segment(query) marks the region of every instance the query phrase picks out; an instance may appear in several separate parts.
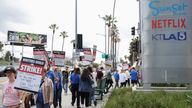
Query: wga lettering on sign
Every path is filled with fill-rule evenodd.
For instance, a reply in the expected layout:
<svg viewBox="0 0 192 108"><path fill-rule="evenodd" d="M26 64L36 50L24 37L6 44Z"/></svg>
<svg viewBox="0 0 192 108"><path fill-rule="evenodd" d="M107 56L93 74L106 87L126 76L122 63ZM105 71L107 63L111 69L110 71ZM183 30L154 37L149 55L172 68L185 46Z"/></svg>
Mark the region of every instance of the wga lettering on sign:
<svg viewBox="0 0 192 108"><path fill-rule="evenodd" d="M152 16L157 16L161 13L169 12L173 14L173 15L177 15L186 14L185 11L188 6L188 5L183 2L174 3L173 1L173 4L163 5L159 6L159 5L161 2L161 0L153 0L151 2L150 1L148 5L152 10ZM167 2L166 0L162 0L163 1Z"/></svg>
<svg viewBox="0 0 192 108"><path fill-rule="evenodd" d="M158 34L152 34L152 40L172 40L179 41L183 41L187 40L187 32L183 31L182 31L180 32L179 32L167 34L162 33Z"/></svg>

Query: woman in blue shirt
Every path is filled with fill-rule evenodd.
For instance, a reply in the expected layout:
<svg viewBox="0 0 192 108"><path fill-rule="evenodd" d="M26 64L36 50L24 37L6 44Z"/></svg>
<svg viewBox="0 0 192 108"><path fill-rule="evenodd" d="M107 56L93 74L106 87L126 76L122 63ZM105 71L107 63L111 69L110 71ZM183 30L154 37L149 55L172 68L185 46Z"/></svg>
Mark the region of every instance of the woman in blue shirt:
<svg viewBox="0 0 192 108"><path fill-rule="evenodd" d="M77 103L76 101L77 105L77 108L80 108L80 104L79 91L79 86L80 76L79 72L80 74L80 69L79 68L75 68L70 77L71 85L72 85L71 90L72 88L71 92L72 90L72 100L71 104L73 107L76 99L77 97Z"/></svg>

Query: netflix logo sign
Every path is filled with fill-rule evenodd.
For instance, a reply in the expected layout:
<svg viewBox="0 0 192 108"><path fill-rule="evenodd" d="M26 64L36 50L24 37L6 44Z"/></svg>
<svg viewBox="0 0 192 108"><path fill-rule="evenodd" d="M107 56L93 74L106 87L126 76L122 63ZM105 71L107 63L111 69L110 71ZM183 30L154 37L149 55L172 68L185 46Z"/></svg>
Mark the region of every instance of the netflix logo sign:
<svg viewBox="0 0 192 108"><path fill-rule="evenodd" d="M189 18L187 14L189 10L189 4L188 6L187 2L178 0L165 0L167 1L161 0L150 0L148 3L148 8L150 11L150 24L151 24L149 29L150 29L152 35L151 36L151 37L153 41L160 40L165 40L184 41L188 39L187 36L188 29L190 29L191 28L189 24L188 23L190 22Z"/></svg>

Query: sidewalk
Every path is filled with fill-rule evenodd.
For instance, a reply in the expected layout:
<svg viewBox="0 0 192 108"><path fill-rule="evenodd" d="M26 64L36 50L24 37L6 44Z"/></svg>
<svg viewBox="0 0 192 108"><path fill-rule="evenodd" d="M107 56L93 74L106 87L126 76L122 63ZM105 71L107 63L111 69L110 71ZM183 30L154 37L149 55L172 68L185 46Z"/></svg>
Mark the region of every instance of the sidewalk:
<svg viewBox="0 0 192 108"><path fill-rule="evenodd" d="M74 106L71 106L71 96L72 98L71 93L70 91L67 95L62 92L62 108L76 108L75 104L76 105L75 103ZM103 100L97 100L97 106L93 106L95 105L93 103L91 107L87 107L90 108L104 108L104 106L111 92L111 91L110 89L109 93L105 94L104 93ZM53 106L53 104L51 108L55 108ZM34 105L32 108L36 108Z"/></svg>
<svg viewBox="0 0 192 108"><path fill-rule="evenodd" d="M62 108L76 108L76 105L75 107L76 103L74 106L71 106L71 96L72 98L70 90L67 95L62 92ZM105 94L104 93L103 100L97 100L97 106L96 107L93 105L90 107L89 108L104 108L104 106L106 102L107 101L110 94L111 94L112 88L111 90L110 88L109 93ZM8 79L5 77L1 77L0 80L0 99L2 99L2 83L6 81ZM3 101L0 101L0 108L2 107L1 102ZM30 107L32 108L36 108L36 106L32 106L34 107ZM53 108L53 104L52 107L50 108Z"/></svg>

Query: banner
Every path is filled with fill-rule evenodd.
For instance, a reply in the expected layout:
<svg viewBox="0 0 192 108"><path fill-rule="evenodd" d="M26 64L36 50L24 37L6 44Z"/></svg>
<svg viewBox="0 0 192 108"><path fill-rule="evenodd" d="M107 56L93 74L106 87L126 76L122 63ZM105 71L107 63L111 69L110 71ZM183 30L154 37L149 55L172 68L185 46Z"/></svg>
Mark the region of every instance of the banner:
<svg viewBox="0 0 192 108"><path fill-rule="evenodd" d="M8 39L7 39L11 44L18 45L32 46L39 45L46 45L47 43L47 35L39 34L30 33L20 32L12 31L8 31Z"/></svg>
<svg viewBox="0 0 192 108"><path fill-rule="evenodd" d="M25 91L34 92L38 92L42 77L42 75L44 71L44 69L45 61L39 60L36 59L23 57L21 61L20 66L18 70L15 86L16 89L20 89Z"/></svg>

